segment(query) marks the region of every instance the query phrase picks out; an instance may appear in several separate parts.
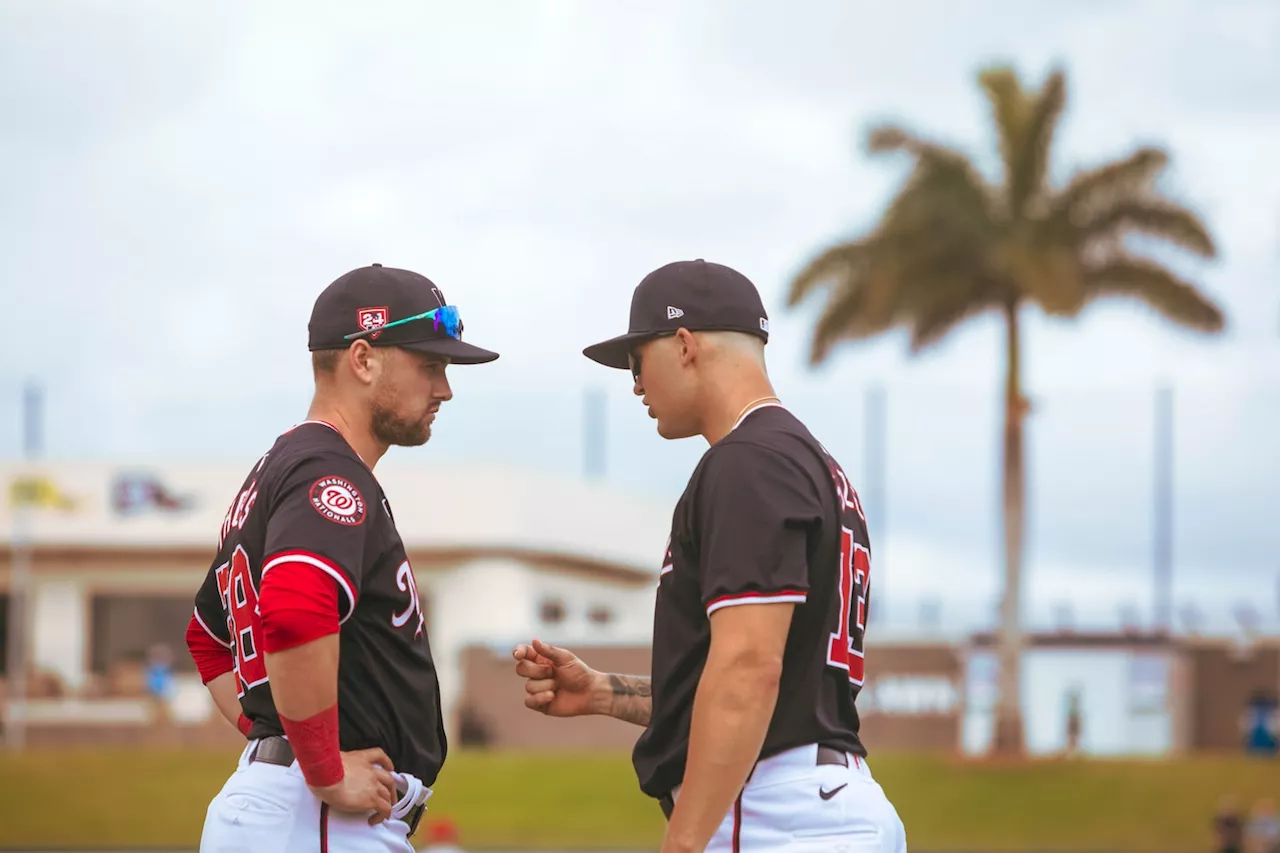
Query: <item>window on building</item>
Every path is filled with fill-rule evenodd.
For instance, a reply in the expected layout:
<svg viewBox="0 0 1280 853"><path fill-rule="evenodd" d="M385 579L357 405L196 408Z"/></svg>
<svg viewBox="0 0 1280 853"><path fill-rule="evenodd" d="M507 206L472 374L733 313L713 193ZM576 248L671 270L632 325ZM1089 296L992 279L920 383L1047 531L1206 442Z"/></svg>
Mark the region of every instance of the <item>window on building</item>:
<svg viewBox="0 0 1280 853"><path fill-rule="evenodd" d="M91 643L91 672L105 679L105 691L113 695L126 695L145 692L145 668L150 654L161 646L167 651L165 656L176 673L194 672L194 663L186 652L185 633L191 617L191 596L122 596L100 595L92 598L90 631Z"/></svg>
<svg viewBox="0 0 1280 853"><path fill-rule="evenodd" d="M558 624L564 621L566 614L566 609L564 603L558 599L544 599L540 605L540 619L543 624Z"/></svg>

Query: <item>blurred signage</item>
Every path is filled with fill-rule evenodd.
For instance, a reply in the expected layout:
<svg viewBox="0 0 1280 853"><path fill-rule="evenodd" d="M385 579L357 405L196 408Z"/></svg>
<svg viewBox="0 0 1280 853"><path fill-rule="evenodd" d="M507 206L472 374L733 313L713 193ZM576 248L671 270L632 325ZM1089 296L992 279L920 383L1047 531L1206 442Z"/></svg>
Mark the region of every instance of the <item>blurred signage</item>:
<svg viewBox="0 0 1280 853"><path fill-rule="evenodd" d="M876 678L864 686L858 697L858 705L860 712L902 716L950 714L959 710L959 692L953 680L947 677L936 675L884 675Z"/></svg>
<svg viewBox="0 0 1280 853"><path fill-rule="evenodd" d="M111 486L111 504L114 511L121 515L134 515L151 511L174 512L184 511L192 507L195 499L191 496L177 494L156 476L142 473L123 473L116 476Z"/></svg>
<svg viewBox="0 0 1280 853"><path fill-rule="evenodd" d="M37 509L54 509L64 511L72 511L78 507L78 501L62 490L52 478L42 475L17 476L9 483L9 502L12 507L27 507Z"/></svg>

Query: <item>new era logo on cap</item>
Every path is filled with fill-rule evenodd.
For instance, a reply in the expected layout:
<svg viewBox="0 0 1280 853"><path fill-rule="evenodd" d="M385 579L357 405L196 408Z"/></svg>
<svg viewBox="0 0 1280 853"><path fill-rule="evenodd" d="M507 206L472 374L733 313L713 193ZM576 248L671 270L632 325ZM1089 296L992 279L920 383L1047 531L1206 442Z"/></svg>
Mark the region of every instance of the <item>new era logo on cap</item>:
<svg viewBox="0 0 1280 853"><path fill-rule="evenodd" d="M679 308L671 306L667 306L667 319L676 319L684 316L684 311Z"/></svg>

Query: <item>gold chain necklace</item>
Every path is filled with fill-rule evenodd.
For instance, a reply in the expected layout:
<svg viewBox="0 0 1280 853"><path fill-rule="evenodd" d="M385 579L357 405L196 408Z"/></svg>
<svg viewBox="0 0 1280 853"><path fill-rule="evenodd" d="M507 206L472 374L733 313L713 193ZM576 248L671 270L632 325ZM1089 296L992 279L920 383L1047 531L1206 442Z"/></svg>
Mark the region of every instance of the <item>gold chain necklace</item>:
<svg viewBox="0 0 1280 853"><path fill-rule="evenodd" d="M776 396L766 396L751 401L741 410L735 421L735 425L741 422L742 418L756 405L771 401L780 403L780 399Z"/></svg>

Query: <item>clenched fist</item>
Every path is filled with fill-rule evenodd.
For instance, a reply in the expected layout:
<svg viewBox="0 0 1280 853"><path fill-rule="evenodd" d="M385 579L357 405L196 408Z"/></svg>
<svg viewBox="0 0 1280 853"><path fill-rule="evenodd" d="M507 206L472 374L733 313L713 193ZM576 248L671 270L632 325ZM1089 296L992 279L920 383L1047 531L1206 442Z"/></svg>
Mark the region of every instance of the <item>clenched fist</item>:
<svg viewBox="0 0 1280 853"><path fill-rule="evenodd" d="M517 674L525 679L525 704L529 708L551 716L564 717L608 713L608 688L606 676L590 668L571 652L534 639L531 644L519 644L513 651Z"/></svg>

